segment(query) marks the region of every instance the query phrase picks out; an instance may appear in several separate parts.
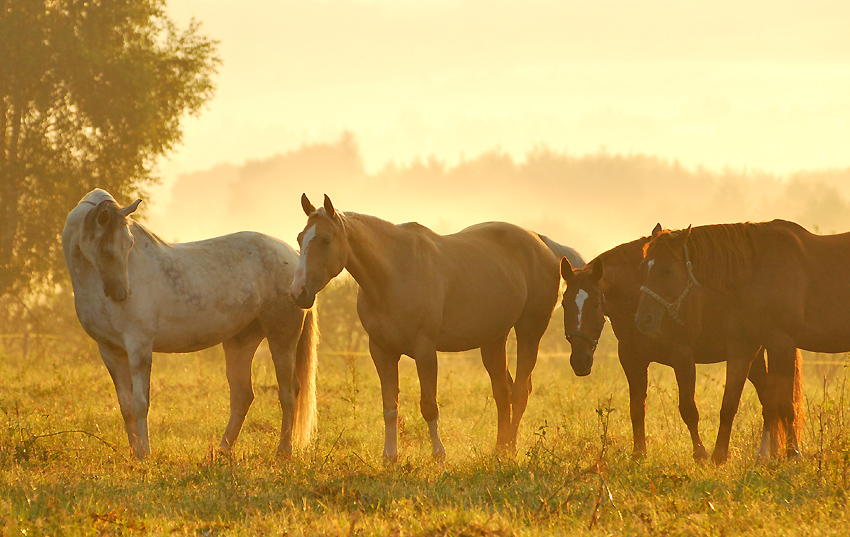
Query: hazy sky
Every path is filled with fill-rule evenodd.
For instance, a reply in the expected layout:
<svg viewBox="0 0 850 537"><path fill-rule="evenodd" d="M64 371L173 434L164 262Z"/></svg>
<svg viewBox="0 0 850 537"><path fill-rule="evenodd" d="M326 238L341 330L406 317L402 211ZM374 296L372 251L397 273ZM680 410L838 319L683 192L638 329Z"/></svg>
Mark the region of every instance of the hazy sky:
<svg viewBox="0 0 850 537"><path fill-rule="evenodd" d="M219 163L240 164L299 147L302 143L337 139L343 130L353 131L368 171L432 154L451 163L497 147L517 158L539 145L580 154L604 149L612 153L644 153L718 169L728 166L786 173L794 170L850 166L850 1L698 1L692 0L558 1L352 1L168 0L170 14L180 25L195 17L206 34L219 40L224 63L217 78L218 93L200 117L186 120L184 144L160 166L165 184L154 191L153 212L170 197L170 187L179 174L207 169ZM303 190L319 196L322 185L293 185L293 196ZM286 205L297 209L297 196Z"/></svg>

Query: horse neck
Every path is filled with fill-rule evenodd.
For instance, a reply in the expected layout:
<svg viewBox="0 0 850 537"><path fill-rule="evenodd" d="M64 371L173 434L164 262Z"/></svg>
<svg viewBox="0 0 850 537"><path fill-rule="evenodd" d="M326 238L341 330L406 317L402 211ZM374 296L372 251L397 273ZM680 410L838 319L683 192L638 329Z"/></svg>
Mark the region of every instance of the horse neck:
<svg viewBox="0 0 850 537"><path fill-rule="evenodd" d="M695 227L688 238L688 251L695 277L703 286L717 291L724 292L746 280L752 275L754 256L752 240L754 235L762 234L765 226L761 224L745 224L723 224Z"/></svg>
<svg viewBox="0 0 850 537"><path fill-rule="evenodd" d="M648 241L648 237L620 245L599 255L605 266L602 283L606 296L607 314L621 312L632 317L637 308L642 280L639 265L643 257L643 247Z"/></svg>
<svg viewBox="0 0 850 537"><path fill-rule="evenodd" d="M345 267L365 292L373 292L385 286L396 272L393 266L395 260L393 254L403 240L402 234L397 226L372 216L350 213L346 213L344 219L349 252Z"/></svg>

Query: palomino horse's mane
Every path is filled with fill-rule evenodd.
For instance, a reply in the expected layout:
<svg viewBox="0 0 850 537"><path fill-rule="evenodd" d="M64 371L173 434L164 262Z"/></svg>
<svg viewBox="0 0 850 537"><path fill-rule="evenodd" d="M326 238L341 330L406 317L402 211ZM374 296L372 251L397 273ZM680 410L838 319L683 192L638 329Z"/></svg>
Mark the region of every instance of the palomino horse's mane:
<svg viewBox="0 0 850 537"><path fill-rule="evenodd" d="M753 239L764 234L771 222L751 223L719 224L693 227L687 240L688 251L692 262L694 274L700 283L715 290L725 290L748 279L752 275L754 263L754 252ZM667 242L675 238L678 232L665 230L655 239L669 249Z"/></svg>

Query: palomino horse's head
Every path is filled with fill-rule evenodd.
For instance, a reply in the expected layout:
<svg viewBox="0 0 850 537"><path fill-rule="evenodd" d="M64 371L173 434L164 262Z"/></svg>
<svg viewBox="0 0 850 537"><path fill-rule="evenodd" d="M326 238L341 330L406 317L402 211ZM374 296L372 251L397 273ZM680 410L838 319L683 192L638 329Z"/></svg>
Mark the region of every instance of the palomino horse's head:
<svg viewBox="0 0 850 537"><path fill-rule="evenodd" d="M134 238L130 231L128 215L135 211L142 200L140 199L122 209L112 198L102 201L86 215L80 245L81 252L95 268L102 281L104 294L115 302L122 302L130 296L128 265L129 254L134 245Z"/></svg>
<svg viewBox="0 0 850 537"><path fill-rule="evenodd" d="M691 270L687 244L692 227L677 232L663 231L658 224L653 231L651 240L645 248L644 258L640 265L643 276L643 283L635 319L638 330L648 335L657 334L665 313L677 324L684 324L678 315L683 301L694 286L700 287Z"/></svg>
<svg viewBox="0 0 850 537"><path fill-rule="evenodd" d="M567 284L562 301L565 337L570 342L571 348L570 363L577 377L590 374L593 363L593 357L605 323L604 308L604 295L602 287L603 265L601 259L597 259L582 269L574 270L566 257L561 259L561 274Z"/></svg>
<svg viewBox="0 0 850 537"><path fill-rule="evenodd" d="M341 272L347 261L349 249L345 230L344 217L334 209L329 197L325 194L323 207L316 209L303 193L301 200L303 210L308 217L307 224L297 238L300 249L299 263L290 290L293 301L299 306L306 309L312 306L317 293L326 286L329 281Z"/></svg>

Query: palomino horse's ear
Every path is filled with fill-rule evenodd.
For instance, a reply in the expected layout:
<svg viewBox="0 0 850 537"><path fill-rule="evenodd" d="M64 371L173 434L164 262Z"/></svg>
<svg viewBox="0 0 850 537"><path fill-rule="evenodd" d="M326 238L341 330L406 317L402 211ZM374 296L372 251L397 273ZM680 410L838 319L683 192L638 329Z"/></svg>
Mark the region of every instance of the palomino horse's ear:
<svg viewBox="0 0 850 537"><path fill-rule="evenodd" d="M603 263L601 259L597 259L593 264L591 268L591 272L593 277L598 281L602 279L604 272L604 268Z"/></svg>
<svg viewBox="0 0 850 537"><path fill-rule="evenodd" d="M316 209L309 200L306 195L306 193L302 193L301 202L302 208L307 216L311 216L310 215L317 210Z"/></svg>
<svg viewBox="0 0 850 537"><path fill-rule="evenodd" d="M572 278L574 274L573 269L567 257L562 257L560 261L560 269L561 275L566 282L569 282Z"/></svg>
<svg viewBox="0 0 850 537"><path fill-rule="evenodd" d="M653 230L651 234L651 238L655 238L662 230L661 224L657 223Z"/></svg>
<svg viewBox="0 0 850 537"><path fill-rule="evenodd" d="M139 205L142 201L142 199L137 199L136 201L129 205L125 207L118 210L119 214L120 214L124 217L126 217L137 209Z"/></svg>
<svg viewBox="0 0 850 537"><path fill-rule="evenodd" d="M325 193L324 198L324 207L328 217L333 218L335 215L335 210L331 201L329 197Z"/></svg>

